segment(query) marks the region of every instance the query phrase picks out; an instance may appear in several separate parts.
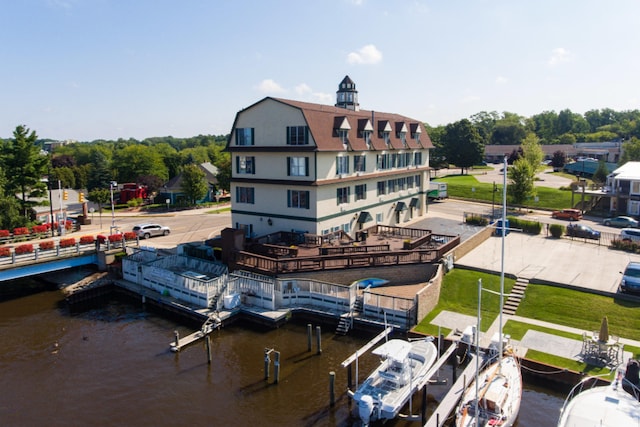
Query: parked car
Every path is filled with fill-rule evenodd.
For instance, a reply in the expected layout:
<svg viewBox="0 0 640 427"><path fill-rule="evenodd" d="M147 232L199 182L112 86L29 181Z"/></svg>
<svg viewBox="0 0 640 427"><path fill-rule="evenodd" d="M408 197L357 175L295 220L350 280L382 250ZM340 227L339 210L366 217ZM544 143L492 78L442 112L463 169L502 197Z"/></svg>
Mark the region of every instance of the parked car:
<svg viewBox="0 0 640 427"><path fill-rule="evenodd" d="M607 226L611 226L625 228L638 228L638 221L633 218L626 216L618 216L613 218L608 218L603 221L603 224Z"/></svg>
<svg viewBox="0 0 640 427"><path fill-rule="evenodd" d="M623 292L640 292L640 262L629 262L627 266L623 273L622 271L623 276L620 285L620 290Z"/></svg>
<svg viewBox="0 0 640 427"><path fill-rule="evenodd" d="M592 239L600 239L601 233L586 225L580 224L569 224L566 229L566 234L571 237L587 238Z"/></svg>
<svg viewBox="0 0 640 427"><path fill-rule="evenodd" d="M622 228L620 236L620 240L628 242L640 242L640 231L639 229L629 228Z"/></svg>
<svg viewBox="0 0 640 427"><path fill-rule="evenodd" d="M551 215L552 218L561 219L572 220L576 221L582 219L582 214L580 210L576 209L564 209L557 211L553 211Z"/></svg>
<svg viewBox="0 0 640 427"><path fill-rule="evenodd" d="M151 237L158 236L165 236L171 233L169 227L154 223L148 223L146 224L138 224L133 227L133 232L135 232L139 238L147 239Z"/></svg>

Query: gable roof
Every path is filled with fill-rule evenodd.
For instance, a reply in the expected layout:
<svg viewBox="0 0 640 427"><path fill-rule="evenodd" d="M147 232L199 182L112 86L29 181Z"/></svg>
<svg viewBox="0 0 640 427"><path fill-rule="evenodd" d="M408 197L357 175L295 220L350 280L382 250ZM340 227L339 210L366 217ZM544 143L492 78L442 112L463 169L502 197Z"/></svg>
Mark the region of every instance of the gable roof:
<svg viewBox="0 0 640 427"><path fill-rule="evenodd" d="M350 129L348 133L349 148L354 151L402 149L434 148L423 122L397 114L363 110L355 111L333 106L271 97L266 97L238 113L234 122L234 129L239 115L255 106L264 102L277 102L298 109L304 117L312 137L316 144L316 151L344 151L344 146L337 131L338 127L344 129L347 122ZM371 147L367 147L362 130L367 130L370 126L374 127L370 134ZM406 130L406 145L403 145L399 131ZM383 132L387 126L390 145L386 145ZM419 143L415 140L416 133L419 137Z"/></svg>

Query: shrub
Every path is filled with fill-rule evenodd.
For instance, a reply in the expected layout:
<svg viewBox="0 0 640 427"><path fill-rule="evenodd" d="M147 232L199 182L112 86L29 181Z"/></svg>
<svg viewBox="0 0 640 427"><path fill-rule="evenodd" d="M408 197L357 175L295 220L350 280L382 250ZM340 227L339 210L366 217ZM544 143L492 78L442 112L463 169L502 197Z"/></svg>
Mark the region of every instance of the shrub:
<svg viewBox="0 0 640 427"><path fill-rule="evenodd" d="M80 243L83 244L91 244L95 242L95 240L94 236L88 235L84 236L81 236L80 239Z"/></svg>
<svg viewBox="0 0 640 427"><path fill-rule="evenodd" d="M470 224L471 225L485 226L489 223L488 222L487 218L485 218L479 215L471 215L467 217L466 218L466 223Z"/></svg>
<svg viewBox="0 0 640 427"><path fill-rule="evenodd" d="M52 241L45 241L39 243L39 249L42 250L50 250L54 248L54 242Z"/></svg>
<svg viewBox="0 0 640 427"><path fill-rule="evenodd" d="M556 238L560 238L564 233L565 229L565 227L559 224L551 224L549 228L549 231L552 237Z"/></svg>
<svg viewBox="0 0 640 427"><path fill-rule="evenodd" d="M107 238L107 236L103 235L97 235L97 240L102 244L106 242Z"/></svg>
<svg viewBox="0 0 640 427"><path fill-rule="evenodd" d="M626 240L614 239L611 244L610 246L614 249L616 249L634 253L637 253L640 249L640 245L638 245L638 243L631 241Z"/></svg>
<svg viewBox="0 0 640 427"><path fill-rule="evenodd" d="M0 247L0 257L7 257L11 255L11 252L9 247Z"/></svg>
<svg viewBox="0 0 640 427"><path fill-rule="evenodd" d="M111 234L113 235L109 235L108 238L109 242L113 243L122 241L123 235L121 234Z"/></svg>
<svg viewBox="0 0 640 427"><path fill-rule="evenodd" d="M521 229L524 233L531 234L540 234L542 230L542 226L541 222L522 219L515 217L508 216L509 224L509 228L514 228Z"/></svg>
<svg viewBox="0 0 640 427"><path fill-rule="evenodd" d="M67 238L65 239L61 239L59 243L59 246L62 248L70 247L74 246L76 242L75 238Z"/></svg>
<svg viewBox="0 0 640 427"><path fill-rule="evenodd" d="M31 253L35 250L34 249L32 244L23 244L16 247L15 248L15 253L19 255L20 254Z"/></svg>
<svg viewBox="0 0 640 427"><path fill-rule="evenodd" d="M9 237L10 233L9 234L9 230L0 230L0 237Z"/></svg>
<svg viewBox="0 0 640 427"><path fill-rule="evenodd" d="M16 235L25 235L30 234L29 229L25 227L18 227L13 230L13 234Z"/></svg>
<svg viewBox="0 0 640 427"><path fill-rule="evenodd" d="M32 227L32 232L35 233L41 234L42 233L46 233L47 231L47 226L45 225L36 225Z"/></svg>
<svg viewBox="0 0 640 427"><path fill-rule="evenodd" d="M138 235L134 232L130 231L131 232L125 232L124 235L124 239L128 241L135 240L136 240L137 236Z"/></svg>

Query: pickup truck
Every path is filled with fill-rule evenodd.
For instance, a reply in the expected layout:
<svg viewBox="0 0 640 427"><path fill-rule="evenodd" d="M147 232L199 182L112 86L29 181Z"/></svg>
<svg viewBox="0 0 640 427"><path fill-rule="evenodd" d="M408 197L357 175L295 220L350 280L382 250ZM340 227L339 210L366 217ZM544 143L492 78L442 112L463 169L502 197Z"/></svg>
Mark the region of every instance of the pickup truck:
<svg viewBox="0 0 640 427"><path fill-rule="evenodd" d="M576 221L582 219L582 214L580 210L576 209L564 209L557 211L553 211L551 215L552 218L561 219L572 220Z"/></svg>

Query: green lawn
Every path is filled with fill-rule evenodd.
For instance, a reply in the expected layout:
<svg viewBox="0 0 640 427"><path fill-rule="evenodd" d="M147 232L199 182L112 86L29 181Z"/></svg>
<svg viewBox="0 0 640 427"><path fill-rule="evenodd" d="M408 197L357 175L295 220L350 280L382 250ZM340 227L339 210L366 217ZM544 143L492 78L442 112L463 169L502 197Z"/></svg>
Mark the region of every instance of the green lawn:
<svg viewBox="0 0 640 427"><path fill-rule="evenodd" d="M604 315L608 318L610 333L625 338L640 341L640 305L614 298L552 286L529 284L525 296L518 309L517 315L571 327L585 331L598 330ZM496 275L461 269L455 269L445 275L442 285L439 303L414 329L419 332L436 335L439 331L438 327L429 323L443 310L447 310L472 316L477 316L478 279L482 279L483 288L499 291L500 277ZM545 363L577 371L598 374L599 370L595 367L544 353L529 351L526 357ZM582 339L581 335L574 334L514 321L505 322L504 332L509 334L516 340L521 340L528 329L536 330L578 340ZM487 292L482 292L481 330L486 331L498 316L499 310L499 297ZM513 279L505 278L505 293L509 293L514 283ZM624 350L633 352L635 357L640 357L640 348L626 346ZM447 335L450 331L443 328L440 333Z"/></svg>
<svg viewBox="0 0 640 427"><path fill-rule="evenodd" d="M449 196L472 200L478 200L488 202L492 202L494 199L492 183L481 183L472 175L449 175L444 177L432 180L435 182L446 182L448 185L448 190ZM553 210L567 208L571 206L571 191L544 187L536 187L538 202L533 199L529 200L525 205L529 208L536 208ZM498 191L495 195L495 202L499 206L502 195L502 183L496 183Z"/></svg>

